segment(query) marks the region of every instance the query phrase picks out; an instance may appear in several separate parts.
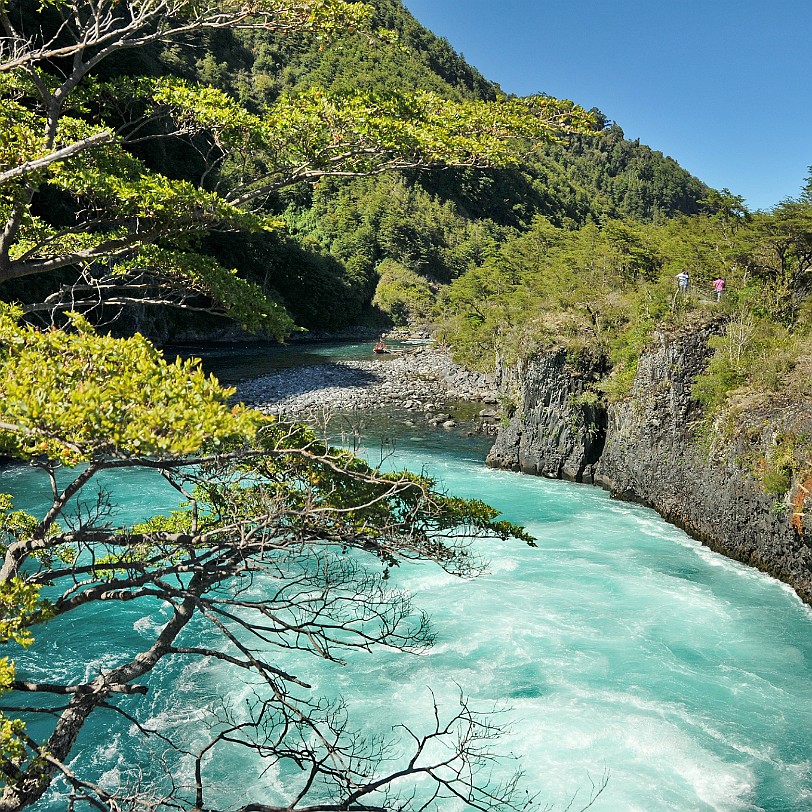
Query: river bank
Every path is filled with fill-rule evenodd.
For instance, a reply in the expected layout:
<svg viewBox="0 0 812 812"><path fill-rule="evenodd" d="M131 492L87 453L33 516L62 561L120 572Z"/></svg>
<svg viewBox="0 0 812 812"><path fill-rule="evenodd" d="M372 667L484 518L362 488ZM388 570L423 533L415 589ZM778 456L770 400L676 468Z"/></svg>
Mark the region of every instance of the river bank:
<svg viewBox="0 0 812 812"><path fill-rule="evenodd" d="M433 344L405 346L388 355L375 356L360 345L361 358L334 358L314 365L283 369L238 383L238 396L262 411L324 425L332 416L389 414L405 425L427 425L464 434L481 433L497 436L487 459L491 466L600 485L619 498L644 503L716 551L762 570L790 584L804 601L812 604L812 585L809 546L788 521L788 510L776 510L776 498L765 493L751 471L740 466L741 459L768 458L775 439L751 431L748 447L737 441L727 454L710 458L694 438L702 413L691 395L691 384L707 358L707 333L701 331L682 336L664 337L641 357L637 380L628 399L605 410L584 396L585 388L607 372L601 359L583 359L583 367L573 368L563 350L540 356L513 372L502 369L499 377L471 372L453 363L445 350ZM500 417L500 393L503 402L514 405L505 419Z"/></svg>
<svg viewBox="0 0 812 812"><path fill-rule="evenodd" d="M800 397L787 399L750 396L712 420L694 394L694 384L712 353L709 343L718 328L713 322L687 329L657 332L639 358L634 381L625 396L608 403L595 396L611 365L600 354L571 357L565 348L552 346L501 371L502 400L513 405L509 418L501 428L487 459L490 466L603 486L615 497L653 507L660 515L718 553L757 568L790 585L801 599L812 606L812 550L804 520L807 489L803 476L790 475L785 468L791 448L793 463L802 470L812 432L812 404ZM768 485L767 473L781 471L780 487Z"/></svg>
<svg viewBox="0 0 812 812"><path fill-rule="evenodd" d="M498 418L496 375L472 372L454 363L445 350L434 344L397 350L385 355L372 356L367 360L338 360L312 366L283 369L238 384L238 395L246 403L266 413L306 419L338 411L357 411L392 408L403 409L431 423L453 428L456 424L454 403L460 401L481 403L477 421L481 427L493 426Z"/></svg>

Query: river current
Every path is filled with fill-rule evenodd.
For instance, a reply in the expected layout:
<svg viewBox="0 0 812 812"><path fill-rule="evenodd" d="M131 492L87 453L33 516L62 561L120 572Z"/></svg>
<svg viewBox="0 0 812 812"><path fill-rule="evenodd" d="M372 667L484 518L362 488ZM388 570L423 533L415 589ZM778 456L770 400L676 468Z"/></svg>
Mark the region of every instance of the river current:
<svg viewBox="0 0 812 812"><path fill-rule="evenodd" d="M437 636L435 647L421 657L384 651L352 654L346 666L294 655L281 666L306 678L320 696L344 695L355 724L369 732L389 733L397 721L420 727L431 710L432 690L441 707L453 711L461 690L481 709L496 706L511 729L500 747L521 757L529 790L560 811L588 801L590 784L608 773L609 783L592 808L598 812L801 812L812 808L812 614L787 587L754 570L716 555L647 509L613 500L599 489L486 469L484 438L382 422L369 427L369 453L378 453L377 431L395 440L396 452L387 464L430 472L452 493L486 500L538 538L535 549L518 542L480 542L479 549L490 562L486 573L473 580L458 580L427 564L397 567L393 582L414 595L416 605L431 615ZM164 619L145 615L135 605L97 607L90 618L39 630L35 647L20 660L20 673L54 682L108 665L111 638L124 648L144 643ZM153 676L149 695L126 700L150 726L178 730L192 743L211 703L251 694L219 664L161 666ZM169 755L157 743L149 759L136 755L132 726L121 717L99 715L83 733L77 766L90 763L108 785L133 775L133 764L140 764L146 782ZM271 798L283 778L227 753L211 770L222 780L224 804L248 801L244 787L265 786ZM169 508L176 502L158 479L143 475L137 481L108 479L125 521L141 518L150 503ZM10 468L0 473L0 490L16 494L18 508L33 509L48 493L28 469ZM50 796L37 810L56 812L65 808L59 796ZM213 363L227 380L228 358Z"/></svg>

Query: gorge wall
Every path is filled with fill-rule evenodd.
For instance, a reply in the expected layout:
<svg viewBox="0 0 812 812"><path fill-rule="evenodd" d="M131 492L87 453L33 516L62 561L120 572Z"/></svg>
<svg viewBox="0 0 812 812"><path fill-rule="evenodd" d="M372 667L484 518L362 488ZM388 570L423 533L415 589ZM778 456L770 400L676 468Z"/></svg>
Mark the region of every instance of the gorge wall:
<svg viewBox="0 0 812 812"><path fill-rule="evenodd" d="M598 383L607 371L604 359L583 354L571 359L564 348L556 348L545 354L519 360L514 367L502 367L499 371L498 384L504 419L488 458L488 463L493 466L577 482L594 482L597 464L604 449L607 418L606 409L590 388L590 384Z"/></svg>
<svg viewBox="0 0 812 812"><path fill-rule="evenodd" d="M679 526L716 551L760 569L791 585L805 602L812 603L812 552L808 538L793 523L792 490L782 496L766 494L757 472L776 450L779 437L812 437L812 411L806 403L752 403L737 411L734 430L714 431L691 393L692 383L705 366L709 356L708 341L713 325L676 333L656 333L652 344L641 358L632 389L623 400L605 406L589 385L607 373L604 360L584 354L572 359L564 349L555 348L500 371L500 387L504 419L487 462L493 466L604 486L615 496L652 506L668 521Z"/></svg>

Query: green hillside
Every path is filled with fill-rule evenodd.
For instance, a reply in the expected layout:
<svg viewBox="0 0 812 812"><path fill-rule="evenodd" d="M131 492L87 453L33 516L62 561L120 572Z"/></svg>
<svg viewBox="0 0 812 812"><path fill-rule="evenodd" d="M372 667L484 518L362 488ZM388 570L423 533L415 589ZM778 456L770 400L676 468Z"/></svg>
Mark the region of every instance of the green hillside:
<svg viewBox="0 0 812 812"><path fill-rule="evenodd" d="M214 239L208 246L216 255L237 263L241 271L280 298L300 326L333 329L358 323L425 320L437 290L472 266L480 264L506 240L526 231L539 214L566 228L617 218L651 222L699 211L708 188L661 153L623 137L623 131L598 111L595 134L570 136L565 143L547 144L528 151L518 168L494 170L451 168L436 172L413 172L347 181L299 185L270 198L267 206L283 216L292 238L277 236ZM269 36L268 32L219 32L208 36L206 55L190 60L192 53L176 45L155 56L162 69L224 89L255 110L271 103L284 91L317 87L341 92L360 88L386 92L429 90L451 99L493 99L504 94L442 40L421 26L398 0L375 0L377 26L397 33L397 46L359 34L345 37L330 47ZM168 151L163 157L176 168L189 158Z"/></svg>
<svg viewBox="0 0 812 812"><path fill-rule="evenodd" d="M652 223L699 211L708 189L664 155L624 138L622 130L595 110L595 132L568 136L564 142L529 144L517 166L499 169L448 168L438 171L404 171L353 180L322 179L271 192L258 201L261 214L281 217L286 229L236 235L229 229L215 229L198 248L252 282L287 309L297 324L312 329L333 329L365 323L379 325L429 320L435 297L442 287L495 254L503 243L527 231L538 215L565 229L618 218ZM253 114L265 114L286 93L307 91L343 94L368 91L384 95L427 91L456 102L505 98L504 94L454 51L450 44L419 25L399 0L376 0L373 27L382 33L343 33L325 47L324 40L261 31L215 30L201 32L195 39L158 43L112 55L98 67L98 80L121 83L125 77L174 77L219 88ZM139 104L121 105L114 95L106 102L105 119L122 131L140 127L128 149L147 168L215 192L232 183L236 172L263 170L230 163L212 171L210 160L215 143L205 130L186 139L160 138L162 123L139 123ZM36 207L54 227L70 222L72 202L63 194L44 187L38 194ZM41 299L71 276L65 272L43 279L6 283L6 298ZM222 326L216 319L178 314L174 329L162 315L164 335L189 327ZM56 27L48 7L36 19ZM23 4L23 13L33 13L33 5ZM116 322L125 331L131 320Z"/></svg>

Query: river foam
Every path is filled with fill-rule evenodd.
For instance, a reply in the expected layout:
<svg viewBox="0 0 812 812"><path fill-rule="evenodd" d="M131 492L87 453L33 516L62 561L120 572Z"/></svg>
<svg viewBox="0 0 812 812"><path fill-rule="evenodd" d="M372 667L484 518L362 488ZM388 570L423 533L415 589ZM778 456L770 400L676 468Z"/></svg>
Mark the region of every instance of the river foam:
<svg viewBox="0 0 812 812"><path fill-rule="evenodd" d="M357 725L367 733L391 734L394 722L423 726L434 694L443 709L453 713L461 689L477 707L497 709L510 728L503 745L522 759L529 789L560 810L577 794L574 810L587 801L592 782L609 773L609 784L592 809L601 812L798 812L809 807L812 793L812 615L791 592L763 574L715 555L645 508L616 502L600 490L486 469L477 453L460 438L424 443L412 432L400 442L396 463L435 474L451 492L487 500L538 536L535 549L518 542L481 541L477 548L491 561L487 572L477 579L460 581L426 564L407 564L392 571L393 584L414 593L417 606L431 614L439 640L422 657L386 651L351 654L345 667L298 653L286 653L281 666L314 684L314 695L343 696ZM257 688L240 682L222 662L173 662L156 670L148 696L126 700L148 724L177 735L192 749L205 740L205 725L220 705L239 709ZM143 615L138 606L116 606L66 624L43 627L35 647L20 659L23 673L83 676L111 663L110 638L118 634L124 656L161 624L162 616ZM146 760L141 740L127 721L111 714L98 716L82 735L76 769L89 765L111 785L132 778L137 764L139 780L160 781L165 762L180 775L189 758L172 759L157 741ZM248 761L235 750L208 765L228 806L248 800L247 787L256 779L268 804L282 799L289 776ZM27 490L29 472L7 469L3 489L37 495L39 485ZM122 480L109 483L129 517L144 511ZM143 481L137 489L152 501L162 498L159 484ZM54 795L37 812L62 812L64 801ZM210 632L198 626L190 631L202 642Z"/></svg>

